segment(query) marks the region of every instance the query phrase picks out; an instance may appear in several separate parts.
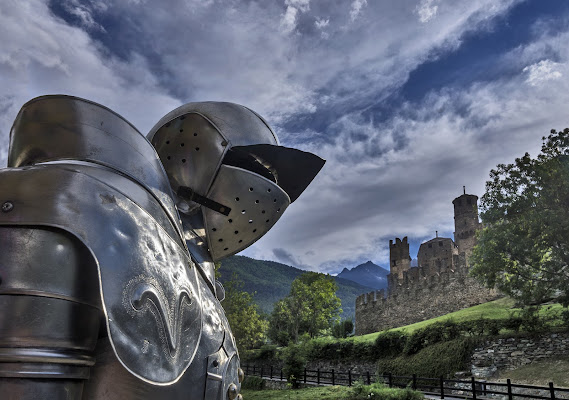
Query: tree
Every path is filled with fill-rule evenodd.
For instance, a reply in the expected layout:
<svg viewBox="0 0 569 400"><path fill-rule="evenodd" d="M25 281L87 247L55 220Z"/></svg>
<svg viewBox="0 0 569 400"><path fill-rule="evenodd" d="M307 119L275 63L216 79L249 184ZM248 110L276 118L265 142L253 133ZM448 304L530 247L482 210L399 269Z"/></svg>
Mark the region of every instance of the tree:
<svg viewBox="0 0 569 400"><path fill-rule="evenodd" d="M275 304L270 320L269 337L276 342L284 345L289 340L297 342L300 335L306 333L312 338L316 336L323 330L330 328L333 321L337 319L341 311L340 307L341 303L335 293L337 289L336 283L331 276L313 272L305 272L293 281L289 295Z"/></svg>
<svg viewBox="0 0 569 400"><path fill-rule="evenodd" d="M336 338L346 338L351 335L354 329L354 325L351 316L350 319L346 319L342 321L335 322L332 326L332 335Z"/></svg>
<svg viewBox="0 0 569 400"><path fill-rule="evenodd" d="M243 283L234 276L230 281L225 282L225 290L226 296L222 304L225 310L228 321L235 337L238 349L242 350L259 347L265 340L268 327L268 321L262 318L258 312L258 306L254 301L252 295L242 290Z"/></svg>
<svg viewBox="0 0 569 400"><path fill-rule="evenodd" d="M490 180L486 184L486 193L481 197L482 220L485 227L477 234L477 243L471 256L472 274L490 287L495 287L524 304L537 303L554 296L566 307L569 303L569 128L559 132L552 130L550 135L543 138L541 153L533 160L528 153L511 164L500 164L490 172Z"/></svg>

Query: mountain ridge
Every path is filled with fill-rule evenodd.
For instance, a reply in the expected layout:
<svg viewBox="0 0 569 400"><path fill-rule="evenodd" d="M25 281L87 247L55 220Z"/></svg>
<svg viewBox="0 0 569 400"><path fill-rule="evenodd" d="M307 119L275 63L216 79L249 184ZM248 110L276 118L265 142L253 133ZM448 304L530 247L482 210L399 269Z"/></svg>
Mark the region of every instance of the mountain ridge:
<svg viewBox="0 0 569 400"><path fill-rule="evenodd" d="M387 276L390 272L382 267L370 261L368 261L351 269L345 268L337 275L338 277L350 280L365 286L371 287L376 290L384 289L387 288Z"/></svg>
<svg viewBox="0 0 569 400"><path fill-rule="evenodd" d="M251 293L256 292L253 298L263 312L270 313L275 303L289 294L292 281L301 274L308 271L273 261L258 260L244 256L232 256L222 260L220 270L221 276L219 280L224 283L235 277L243 282L243 290ZM340 277L333 277L338 285L337 296L342 300L343 318L355 316L355 300L358 295L375 290L374 288Z"/></svg>

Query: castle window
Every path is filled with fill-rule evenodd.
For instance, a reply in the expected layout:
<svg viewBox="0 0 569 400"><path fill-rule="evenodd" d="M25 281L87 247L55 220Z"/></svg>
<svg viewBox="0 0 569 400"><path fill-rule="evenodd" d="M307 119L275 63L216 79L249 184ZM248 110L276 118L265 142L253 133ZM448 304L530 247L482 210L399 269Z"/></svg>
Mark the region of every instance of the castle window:
<svg viewBox="0 0 569 400"><path fill-rule="evenodd" d="M396 266L396 260L392 260L392 266Z"/></svg>

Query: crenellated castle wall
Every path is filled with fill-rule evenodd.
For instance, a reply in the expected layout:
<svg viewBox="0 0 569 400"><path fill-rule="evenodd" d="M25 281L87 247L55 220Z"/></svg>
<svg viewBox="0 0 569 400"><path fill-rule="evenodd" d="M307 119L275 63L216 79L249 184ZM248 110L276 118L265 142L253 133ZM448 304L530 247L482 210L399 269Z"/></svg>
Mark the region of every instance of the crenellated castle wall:
<svg viewBox="0 0 569 400"><path fill-rule="evenodd" d="M356 335L371 333L391 328L402 326L440 316L465 308L491 301L502 296L496 291L486 288L477 281L469 276L464 253L454 256L454 266L440 269L442 271L433 271L429 268L416 267L404 272L403 279L394 274L388 275L388 289L371 292L358 296L356 300L356 310L355 323Z"/></svg>

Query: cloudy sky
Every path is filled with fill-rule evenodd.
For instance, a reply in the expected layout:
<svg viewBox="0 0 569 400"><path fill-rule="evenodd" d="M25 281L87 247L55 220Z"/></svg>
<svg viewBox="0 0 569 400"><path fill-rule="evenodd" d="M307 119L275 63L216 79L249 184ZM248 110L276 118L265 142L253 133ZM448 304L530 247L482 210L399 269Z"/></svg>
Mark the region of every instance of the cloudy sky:
<svg viewBox="0 0 569 400"><path fill-rule="evenodd" d="M527 151L537 155L542 137L552 128L569 127L569 0L91 0L1 0L0 9L0 165L5 166L10 126L21 105L31 98L44 94L63 93L87 98L112 108L146 133L159 118L172 109L188 101L218 100L242 103L262 114L277 131L282 144L314 152L328 160L323 170L306 192L290 207L271 232L243 254L278 261L303 268L334 273L369 259L388 268L388 240L408 235L413 258L420 243L433 237L437 229L440 236L453 237L452 199L461 194L463 184L471 194L482 195L489 170L498 163L509 162Z"/></svg>

